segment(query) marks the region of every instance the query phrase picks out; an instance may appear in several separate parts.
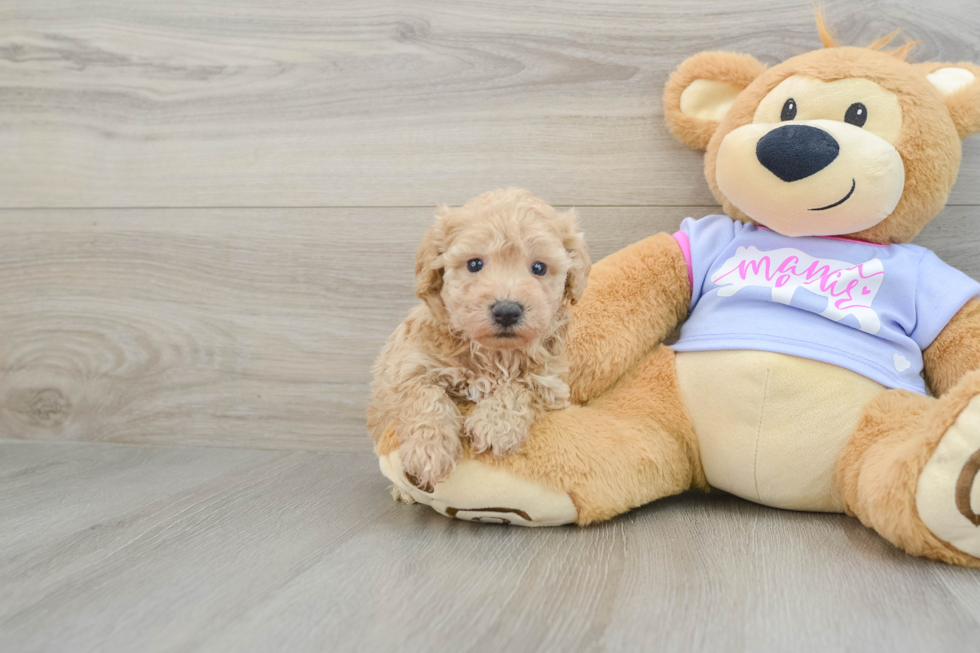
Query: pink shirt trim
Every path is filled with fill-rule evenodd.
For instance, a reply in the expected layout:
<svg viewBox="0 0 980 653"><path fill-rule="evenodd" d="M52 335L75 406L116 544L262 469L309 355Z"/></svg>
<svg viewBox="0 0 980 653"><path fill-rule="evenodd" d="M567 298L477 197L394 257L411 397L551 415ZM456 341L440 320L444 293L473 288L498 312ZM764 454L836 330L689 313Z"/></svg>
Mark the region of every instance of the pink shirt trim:
<svg viewBox="0 0 980 653"><path fill-rule="evenodd" d="M813 237L846 242L856 244L878 247L888 247L888 245L875 243L840 237L830 236L811 236ZM772 231L771 229L762 225L756 225L758 228Z"/></svg>
<svg viewBox="0 0 980 653"><path fill-rule="evenodd" d="M870 246L877 247L889 247L885 244L874 243L852 239L840 237L828 236L816 236L817 238L821 238L857 244Z"/></svg>
<svg viewBox="0 0 980 653"><path fill-rule="evenodd" d="M687 265L688 276L690 284L693 290L693 273L691 249L690 241L688 235L682 231L678 231L672 235L679 245L681 249Z"/></svg>

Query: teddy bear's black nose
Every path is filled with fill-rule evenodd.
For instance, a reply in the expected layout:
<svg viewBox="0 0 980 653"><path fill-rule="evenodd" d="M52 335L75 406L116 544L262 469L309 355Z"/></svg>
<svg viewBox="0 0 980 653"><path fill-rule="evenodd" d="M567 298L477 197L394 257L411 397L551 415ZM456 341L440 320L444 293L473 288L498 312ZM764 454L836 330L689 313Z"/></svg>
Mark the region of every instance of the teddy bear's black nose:
<svg viewBox="0 0 980 653"><path fill-rule="evenodd" d="M790 182L806 178L825 168L838 156L840 148L838 142L827 131L807 125L796 124L779 127L771 131L757 142L757 157L760 163L783 181Z"/></svg>
<svg viewBox="0 0 980 653"><path fill-rule="evenodd" d="M523 315L524 309L522 305L513 301L497 301L490 307L490 311L493 317L494 322L503 327L509 327L517 323Z"/></svg>

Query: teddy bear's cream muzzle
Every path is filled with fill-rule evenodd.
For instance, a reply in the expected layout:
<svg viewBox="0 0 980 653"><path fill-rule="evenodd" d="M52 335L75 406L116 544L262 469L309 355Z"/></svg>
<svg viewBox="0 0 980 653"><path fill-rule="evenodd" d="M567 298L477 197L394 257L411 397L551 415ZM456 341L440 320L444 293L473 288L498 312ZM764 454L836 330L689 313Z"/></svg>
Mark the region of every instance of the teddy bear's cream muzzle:
<svg viewBox="0 0 980 653"><path fill-rule="evenodd" d="M716 161L716 179L719 189L729 201L755 221L782 234L790 236L829 236L853 233L875 226L891 214L901 198L905 180L904 163L895 147L876 134L843 122L832 120L812 120L787 123L754 123L733 130L722 140ZM761 149L780 129L797 131L782 139L777 148Z"/></svg>

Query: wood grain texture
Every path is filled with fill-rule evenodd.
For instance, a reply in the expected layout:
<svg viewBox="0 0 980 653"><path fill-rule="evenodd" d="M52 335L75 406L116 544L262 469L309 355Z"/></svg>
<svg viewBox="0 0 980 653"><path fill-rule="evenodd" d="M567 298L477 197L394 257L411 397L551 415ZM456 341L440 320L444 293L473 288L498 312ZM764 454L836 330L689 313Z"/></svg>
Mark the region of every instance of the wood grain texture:
<svg viewBox="0 0 980 653"><path fill-rule="evenodd" d="M0 445L0 647L4 651L443 651L595 651L675 650L698 651L971 651L980 635L980 591L975 572L905 556L850 517L771 510L722 494L691 494L659 502L608 523L588 528L523 529L449 521L426 508L392 503L372 455L253 451L7 441Z"/></svg>
<svg viewBox="0 0 980 653"><path fill-rule="evenodd" d="M577 205L595 258L715 208L702 174L702 156L675 143L664 128L660 100L665 78L685 57L705 49L746 51L771 64L818 46L809 0L654 0L242 1L17 0L0 3L0 315L0 439L0 485L0 651L416 651L420 650L971 651L980 639L980 589L975 572L907 557L848 517L774 511L719 494L673 497L596 527L523 530L448 521L427 509L391 503L362 424L371 364L385 338L413 305L414 249L438 202L458 203L493 186L524 185L555 205ZM980 61L980 11L975 0L853 2L830 0L826 12L844 43L861 45L899 26L918 41L917 60ZM980 137L968 143L950 206L917 241L980 280Z"/></svg>
<svg viewBox="0 0 980 653"><path fill-rule="evenodd" d="M819 47L810 0L684 1L518 0L470 1L292 0L133 2L129 0L35 0L0 3L0 203L4 207L208 206L428 206L437 200L460 202L492 186L525 185L556 203L580 205L713 204L702 178L701 155L676 144L663 125L661 93L668 74L687 57L706 48L745 51L770 64ZM827 1L828 16L845 44L863 45L898 27L923 44L916 50L917 60L980 61L980 10L975 0L947 0L923 10L914 0L867 3ZM950 199L951 204L980 203L980 138L967 143L961 178Z"/></svg>
<svg viewBox="0 0 980 653"><path fill-rule="evenodd" d="M0 214L0 431L7 438L199 444L336 451L369 451L363 425L371 365L385 339L416 302L413 292L414 251L433 213L432 209L315 209L169 210L8 210ZM673 231L685 215L701 216L717 209L710 207L583 208L578 212L596 259L659 230ZM976 278L980 278L980 259L976 255L980 226L971 207L951 207L925 230L919 241Z"/></svg>

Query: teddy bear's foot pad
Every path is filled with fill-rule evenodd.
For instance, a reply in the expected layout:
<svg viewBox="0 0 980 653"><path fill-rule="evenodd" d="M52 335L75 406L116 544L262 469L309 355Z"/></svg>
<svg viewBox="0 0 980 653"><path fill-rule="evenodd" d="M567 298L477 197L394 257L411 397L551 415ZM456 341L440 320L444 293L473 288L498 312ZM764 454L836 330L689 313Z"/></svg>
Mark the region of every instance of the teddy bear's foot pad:
<svg viewBox="0 0 980 653"><path fill-rule="evenodd" d="M517 476L505 469L472 460L462 460L447 480L437 484L431 493L420 490L406 479L397 450L378 458L382 473L392 482L399 493L428 506L447 517L478 522L530 526L552 526L574 523L577 517L577 510L568 494L547 488L543 485Z"/></svg>
<svg viewBox="0 0 980 653"><path fill-rule="evenodd" d="M935 451L919 477L916 498L917 510L923 522L934 534L960 551L980 558L980 465L980 396L974 397L941 439Z"/></svg>

